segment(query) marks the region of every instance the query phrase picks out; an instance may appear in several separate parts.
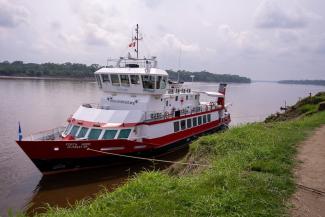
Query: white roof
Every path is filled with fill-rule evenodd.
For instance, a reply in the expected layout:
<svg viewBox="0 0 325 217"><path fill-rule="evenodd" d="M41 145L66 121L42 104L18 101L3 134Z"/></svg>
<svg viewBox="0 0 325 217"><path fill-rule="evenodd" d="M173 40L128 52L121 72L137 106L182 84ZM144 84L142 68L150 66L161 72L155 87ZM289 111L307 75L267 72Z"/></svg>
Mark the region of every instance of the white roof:
<svg viewBox="0 0 325 217"><path fill-rule="evenodd" d="M144 74L157 75L168 76L168 74L165 70L154 68L150 68L149 72L146 72L145 68L109 68L103 67L95 72L95 74Z"/></svg>
<svg viewBox="0 0 325 217"><path fill-rule="evenodd" d="M106 110L94 108L89 108L81 106L80 106L77 111L73 114L72 118L79 120L91 122L102 123L108 123L109 126L118 126L119 124L126 123L137 123L142 121L143 113L143 111L137 110Z"/></svg>

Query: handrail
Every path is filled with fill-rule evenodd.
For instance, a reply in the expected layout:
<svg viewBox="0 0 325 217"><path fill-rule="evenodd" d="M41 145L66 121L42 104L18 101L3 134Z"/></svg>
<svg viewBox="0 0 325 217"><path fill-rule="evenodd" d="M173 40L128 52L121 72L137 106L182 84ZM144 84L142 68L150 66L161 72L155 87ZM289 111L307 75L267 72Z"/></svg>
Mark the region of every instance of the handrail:
<svg viewBox="0 0 325 217"><path fill-rule="evenodd" d="M197 106L190 109L185 108L185 109L178 110L180 113L178 117L183 117L183 116L195 114L210 111L215 110L219 108L222 108L222 106L215 103L214 104L204 105ZM176 110L171 111L173 112L160 112L150 111L145 113L145 118L144 122L148 122L166 119L172 118L176 117L175 112Z"/></svg>
<svg viewBox="0 0 325 217"><path fill-rule="evenodd" d="M65 127L61 126L63 127L59 127L43 131L38 132L31 134L23 139L23 140L30 141L38 141L53 140L59 136L61 135L61 134L65 129Z"/></svg>

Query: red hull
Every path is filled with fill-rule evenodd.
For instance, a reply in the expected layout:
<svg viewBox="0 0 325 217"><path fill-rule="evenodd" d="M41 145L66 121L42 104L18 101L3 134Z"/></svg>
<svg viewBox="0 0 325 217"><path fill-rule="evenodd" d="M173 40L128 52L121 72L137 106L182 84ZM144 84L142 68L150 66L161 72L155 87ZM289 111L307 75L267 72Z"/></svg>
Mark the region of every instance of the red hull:
<svg viewBox="0 0 325 217"><path fill-rule="evenodd" d="M161 137L152 139L145 139L141 142L120 139L108 140L80 140L66 141L62 140L58 141L17 141L18 144L28 156L43 173L46 170L52 170L47 166L43 168L41 164L47 161L53 161L57 163L61 160L71 159L70 160L84 159L82 160L106 157L107 159L107 155L89 150L87 148L102 151L121 154L132 154L149 152L149 151L161 148L205 132L213 130L230 122L230 116L229 116L221 121L218 120L195 127Z"/></svg>

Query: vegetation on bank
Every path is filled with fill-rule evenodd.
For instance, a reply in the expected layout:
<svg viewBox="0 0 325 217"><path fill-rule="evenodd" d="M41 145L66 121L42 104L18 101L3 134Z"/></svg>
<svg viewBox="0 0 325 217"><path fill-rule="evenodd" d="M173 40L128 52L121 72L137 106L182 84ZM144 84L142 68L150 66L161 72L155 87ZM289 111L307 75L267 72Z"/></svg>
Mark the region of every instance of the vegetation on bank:
<svg viewBox="0 0 325 217"><path fill-rule="evenodd" d="M300 84L315 85L325 85L325 80L280 80L282 81L278 81L278 83L289 84Z"/></svg>
<svg viewBox="0 0 325 217"><path fill-rule="evenodd" d="M66 63L62 64L48 63L39 64L33 63L24 63L21 61L15 61L11 63L7 61L3 61L5 62L0 62L0 76L11 76L34 77L49 77L72 78L79 78L94 79L94 72L103 66L96 64L89 65L74 63ZM206 71L198 72L189 72L184 70L179 72L180 76L180 81L192 81L190 76L193 75L195 76L194 80L201 82L225 82L244 83L248 83L252 81L248 78L236 75L218 74L211 73ZM171 70L166 70L169 74L171 80L178 80L178 73Z"/></svg>
<svg viewBox="0 0 325 217"><path fill-rule="evenodd" d="M307 97L302 99L298 101L295 105L287 107L285 112L283 113L279 113L273 114L266 118L265 121L266 122L283 121L298 118L304 116L313 114L319 111L325 110L325 92L320 92L313 96Z"/></svg>
<svg viewBox="0 0 325 217"><path fill-rule="evenodd" d="M298 143L305 139L315 128L325 123L325 111L303 116L297 119L264 123L255 123L232 128L226 132L214 134L202 137L191 144L189 153L184 161L212 165L208 167L174 166L166 171L160 171L143 172L132 178L125 184L113 192L102 192L93 200L79 202L71 208L61 208L49 207L46 213L36 215L39 216L160 216L281 216L286 215L288 206L287 200L295 190L293 175L294 159Z"/></svg>

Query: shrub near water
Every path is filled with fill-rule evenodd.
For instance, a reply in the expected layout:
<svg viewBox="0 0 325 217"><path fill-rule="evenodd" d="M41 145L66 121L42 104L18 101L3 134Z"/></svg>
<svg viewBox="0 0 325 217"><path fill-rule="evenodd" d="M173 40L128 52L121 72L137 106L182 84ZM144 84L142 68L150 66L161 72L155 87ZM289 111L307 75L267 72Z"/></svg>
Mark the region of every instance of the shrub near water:
<svg viewBox="0 0 325 217"><path fill-rule="evenodd" d="M325 123L325 111L299 120L284 122L250 124L245 126L233 128L226 132L203 137L191 144L190 151L187 159L199 163L208 163L212 166L208 168L190 169L186 167L173 168L174 175L169 175L165 172L144 172L133 178L129 182L112 193L106 192L100 193L94 201L80 202L76 206L69 209L59 208L51 208L45 213L38 216L281 216L286 215L286 201L295 189L292 172L297 145L301 141L315 128Z"/></svg>

